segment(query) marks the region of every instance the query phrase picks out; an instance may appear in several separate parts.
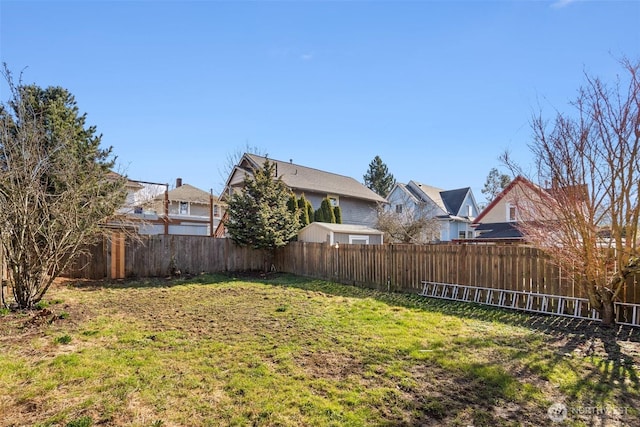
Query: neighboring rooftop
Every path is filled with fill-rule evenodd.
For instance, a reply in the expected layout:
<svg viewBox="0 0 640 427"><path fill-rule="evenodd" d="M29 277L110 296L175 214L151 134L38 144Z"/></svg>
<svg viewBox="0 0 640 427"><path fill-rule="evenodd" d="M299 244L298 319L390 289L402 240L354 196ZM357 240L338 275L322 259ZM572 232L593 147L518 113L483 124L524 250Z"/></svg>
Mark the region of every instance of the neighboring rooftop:
<svg viewBox="0 0 640 427"><path fill-rule="evenodd" d="M276 174L289 188L299 191L319 192L341 196L346 196L378 202L385 203L386 200L353 178L295 164L291 162L286 162L268 158L268 160L275 164ZM267 158L253 154L245 154L244 156L251 164L249 169L254 169L262 167ZM250 174L251 170L245 169Z"/></svg>
<svg viewBox="0 0 640 427"><path fill-rule="evenodd" d="M361 225L346 224L342 224L319 222L313 222L308 225L305 228L312 225L315 227L319 226L333 232L344 233L356 233L379 234L384 234L382 231L374 229L373 228Z"/></svg>
<svg viewBox="0 0 640 427"><path fill-rule="evenodd" d="M461 206L465 199L470 189L470 187L449 190L445 190L435 187L426 185L415 181L411 181L408 185L404 186L413 196L422 201L427 201L426 198L430 199L443 211L450 215L456 215L460 212ZM420 192L416 191L416 188L420 190Z"/></svg>
<svg viewBox="0 0 640 427"><path fill-rule="evenodd" d="M176 187L168 192L168 198L170 201L209 204L211 195L210 193L188 184L183 184L181 179L179 177L176 181ZM160 194L153 199L155 200L164 200L164 194ZM213 196L214 201L218 200L217 196Z"/></svg>
<svg viewBox="0 0 640 427"><path fill-rule="evenodd" d="M504 223L494 223L480 224L475 227L475 230L481 234L477 239L522 239L523 235L514 222L506 222Z"/></svg>

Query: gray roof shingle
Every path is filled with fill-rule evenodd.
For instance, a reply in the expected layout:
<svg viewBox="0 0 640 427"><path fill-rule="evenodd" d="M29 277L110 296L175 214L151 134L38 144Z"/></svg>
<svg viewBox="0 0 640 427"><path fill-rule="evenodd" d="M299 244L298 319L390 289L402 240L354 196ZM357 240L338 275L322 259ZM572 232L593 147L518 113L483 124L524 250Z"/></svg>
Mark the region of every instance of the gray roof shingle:
<svg viewBox="0 0 640 427"><path fill-rule="evenodd" d="M269 158L268 160L276 165L277 176L291 189L302 192L306 191L322 193L333 194L340 196L345 196L382 203L386 203L386 199L380 196L353 178L324 171L299 165L289 162L285 162ZM254 168L262 167L267 158L253 154L245 154L245 157L251 161Z"/></svg>
<svg viewBox="0 0 640 427"><path fill-rule="evenodd" d="M441 196L444 203L447 208L447 211L452 215L456 215L459 213L466 196L469 191L469 187L463 188L445 191L441 192Z"/></svg>
<svg viewBox="0 0 640 427"><path fill-rule="evenodd" d="M179 187L168 191L168 197L170 201L176 201L196 203L204 204L208 205L210 202L210 193L188 184L184 184ZM164 194L155 197L155 200L164 200ZM219 199L213 195L214 201Z"/></svg>

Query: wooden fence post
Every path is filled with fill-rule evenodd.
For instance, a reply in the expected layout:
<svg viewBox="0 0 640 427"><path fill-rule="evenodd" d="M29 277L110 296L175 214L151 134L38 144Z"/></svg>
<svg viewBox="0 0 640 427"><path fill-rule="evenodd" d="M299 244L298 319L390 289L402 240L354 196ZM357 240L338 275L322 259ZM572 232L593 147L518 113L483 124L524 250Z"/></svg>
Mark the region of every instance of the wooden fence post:
<svg viewBox="0 0 640 427"><path fill-rule="evenodd" d="M111 274L110 279L121 279L125 278L125 238L123 233L119 232L112 232L111 239Z"/></svg>

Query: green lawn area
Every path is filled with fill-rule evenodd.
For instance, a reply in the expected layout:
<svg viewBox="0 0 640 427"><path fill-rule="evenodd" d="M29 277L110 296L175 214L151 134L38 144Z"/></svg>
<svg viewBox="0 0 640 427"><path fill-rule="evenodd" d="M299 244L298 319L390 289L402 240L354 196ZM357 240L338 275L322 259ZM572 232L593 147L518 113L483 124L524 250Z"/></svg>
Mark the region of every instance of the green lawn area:
<svg viewBox="0 0 640 427"><path fill-rule="evenodd" d="M450 426L640 425L639 331L628 328L601 330L598 325L561 318L535 316L467 304L428 299L414 295L391 294L288 275L275 275L265 278L204 275L189 279L171 280L157 279L114 283L68 282L54 286L40 312L0 314L0 425L81 426L217 426L221 425L298 426ZM553 423L547 412L553 403L562 403L568 409L564 421Z"/></svg>

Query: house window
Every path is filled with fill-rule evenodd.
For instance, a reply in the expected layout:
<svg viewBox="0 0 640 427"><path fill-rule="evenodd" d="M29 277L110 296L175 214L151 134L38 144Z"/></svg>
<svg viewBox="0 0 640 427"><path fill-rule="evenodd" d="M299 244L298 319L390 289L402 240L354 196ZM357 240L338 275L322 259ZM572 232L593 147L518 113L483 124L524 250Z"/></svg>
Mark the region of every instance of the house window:
<svg viewBox="0 0 640 427"><path fill-rule="evenodd" d="M466 237L466 232L464 231L459 231L459 235L458 238L461 239L465 239Z"/></svg>
<svg viewBox="0 0 640 427"><path fill-rule="evenodd" d="M403 205L401 204L399 204L395 206L396 213L402 213L403 209Z"/></svg>
<svg viewBox="0 0 640 427"><path fill-rule="evenodd" d="M467 215L468 217L472 217L473 215L473 210L471 205L467 205Z"/></svg>
<svg viewBox="0 0 640 427"><path fill-rule="evenodd" d="M507 206L508 222L509 220L511 222L516 221L517 215L517 209L515 205L509 204Z"/></svg>
<svg viewBox="0 0 640 427"><path fill-rule="evenodd" d="M218 205L214 205L213 212L214 210L214 215L215 217L219 217L219 207Z"/></svg>
<svg viewBox="0 0 640 427"><path fill-rule="evenodd" d="M329 195L327 196L329 200L332 207L335 207L339 205L339 197L337 196L333 196Z"/></svg>
<svg viewBox="0 0 640 427"><path fill-rule="evenodd" d="M179 207L179 214L184 215L188 215L188 212L189 206L188 202L180 202Z"/></svg>

